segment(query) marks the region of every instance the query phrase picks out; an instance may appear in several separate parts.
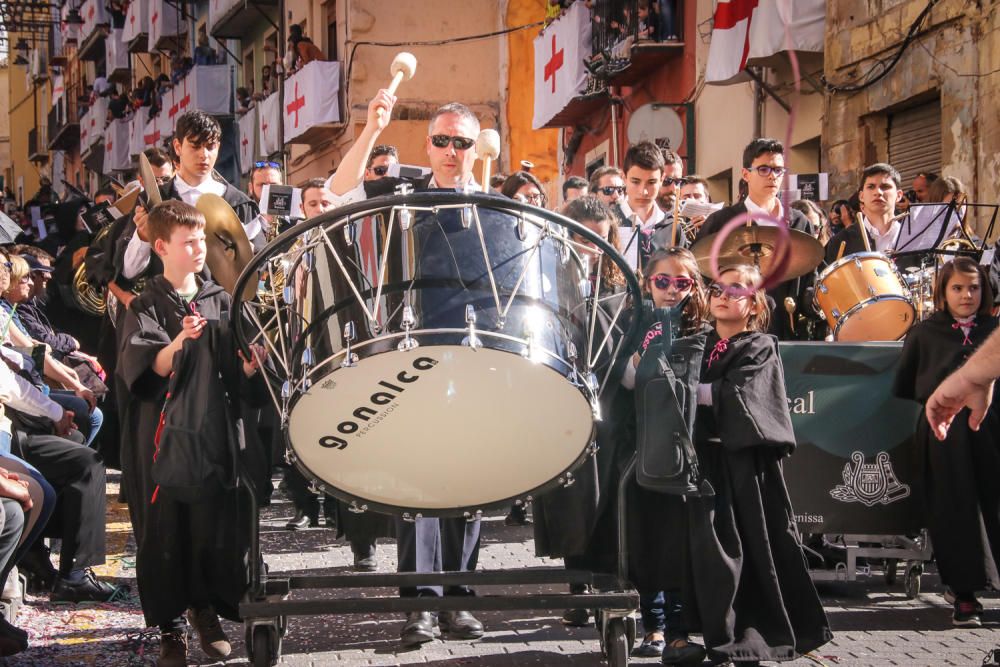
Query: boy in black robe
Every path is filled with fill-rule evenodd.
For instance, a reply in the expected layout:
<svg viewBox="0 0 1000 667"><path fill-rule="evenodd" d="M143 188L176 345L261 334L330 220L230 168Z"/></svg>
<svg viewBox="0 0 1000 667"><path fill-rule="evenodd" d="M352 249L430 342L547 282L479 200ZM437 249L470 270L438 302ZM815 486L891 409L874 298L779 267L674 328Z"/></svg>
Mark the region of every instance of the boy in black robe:
<svg viewBox="0 0 1000 667"><path fill-rule="evenodd" d="M237 605L248 584L248 548L250 511L241 488L227 488L220 483L204 490L211 498L202 502L181 502L154 482L154 457L158 449L158 431L168 387L168 376L179 367L174 358L194 354L203 333L211 328L213 346L209 363L214 363L227 388L228 414L238 421L239 395L244 376L255 374L258 362L243 362L241 369L229 328L231 298L216 284L199 276L205 261L204 218L195 208L178 201L166 201L152 210L146 222L154 250L163 263L164 274L154 277L127 310L122 331L118 371L133 398L124 431L130 434L132 445L122 451L123 470L137 547L137 581L147 624L161 627L160 667L186 664L185 610L197 632L204 652L215 660L226 657L231 649L216 614L238 621ZM255 348L255 360L264 351Z"/></svg>

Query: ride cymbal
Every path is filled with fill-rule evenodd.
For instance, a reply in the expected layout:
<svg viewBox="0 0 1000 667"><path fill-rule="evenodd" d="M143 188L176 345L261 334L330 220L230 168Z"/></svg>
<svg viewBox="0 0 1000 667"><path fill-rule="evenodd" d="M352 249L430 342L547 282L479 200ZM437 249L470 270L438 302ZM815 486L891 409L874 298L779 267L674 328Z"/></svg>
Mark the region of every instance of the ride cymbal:
<svg viewBox="0 0 1000 667"><path fill-rule="evenodd" d="M766 276L776 258L775 251L780 241L781 233L777 227L753 224L749 226L742 226L732 231L724 241L719 251L718 262L719 268L740 264L756 265ZM787 280L804 275L815 269L822 261L824 253L823 246L811 234L789 228L789 242L790 261L781 280ZM714 233L699 240L691 247L703 275L712 274L710 259L712 246L718 234Z"/></svg>
<svg viewBox="0 0 1000 667"><path fill-rule="evenodd" d="M233 294L239 276L254 254L241 221L231 206L220 196L208 193L200 196L195 207L206 217L206 263L214 279L229 293ZM252 299L256 291L256 285L252 281L248 281L244 289L243 300Z"/></svg>

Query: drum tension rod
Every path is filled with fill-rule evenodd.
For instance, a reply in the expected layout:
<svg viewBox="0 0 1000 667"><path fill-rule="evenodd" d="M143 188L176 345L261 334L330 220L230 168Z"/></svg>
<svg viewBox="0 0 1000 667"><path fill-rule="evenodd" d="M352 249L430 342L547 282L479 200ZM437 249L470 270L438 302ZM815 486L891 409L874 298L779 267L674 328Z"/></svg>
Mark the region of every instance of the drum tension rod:
<svg viewBox="0 0 1000 667"><path fill-rule="evenodd" d="M401 326L404 331L404 337L397 346L398 351L409 351L419 346L419 343L411 337L410 332L415 324L415 318L413 312L412 307L404 304L402 314Z"/></svg>
<svg viewBox="0 0 1000 667"><path fill-rule="evenodd" d="M358 361L358 355L352 351L352 343L356 337L355 325L353 321L349 321L344 325L343 335L345 343L345 355L344 359L341 363L341 368L347 368L354 367Z"/></svg>
<svg viewBox="0 0 1000 667"><path fill-rule="evenodd" d="M468 326L469 332L468 336L463 339L462 344L475 350L483 346L477 335L476 324L476 316L473 304L466 304L465 320Z"/></svg>

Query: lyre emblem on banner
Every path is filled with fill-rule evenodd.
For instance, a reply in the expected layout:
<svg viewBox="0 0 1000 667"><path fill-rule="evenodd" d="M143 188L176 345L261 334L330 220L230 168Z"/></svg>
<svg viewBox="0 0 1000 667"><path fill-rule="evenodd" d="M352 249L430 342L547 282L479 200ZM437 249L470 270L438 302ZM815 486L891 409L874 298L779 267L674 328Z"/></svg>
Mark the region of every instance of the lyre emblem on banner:
<svg viewBox="0 0 1000 667"><path fill-rule="evenodd" d="M876 455L874 463L866 463L863 452L856 451L851 454L851 463L846 463L842 472L843 484L836 485L829 493L832 497L843 502L859 502L869 507L879 504L886 505L910 496L910 485L900 483L893 470L889 455L885 452L880 452Z"/></svg>

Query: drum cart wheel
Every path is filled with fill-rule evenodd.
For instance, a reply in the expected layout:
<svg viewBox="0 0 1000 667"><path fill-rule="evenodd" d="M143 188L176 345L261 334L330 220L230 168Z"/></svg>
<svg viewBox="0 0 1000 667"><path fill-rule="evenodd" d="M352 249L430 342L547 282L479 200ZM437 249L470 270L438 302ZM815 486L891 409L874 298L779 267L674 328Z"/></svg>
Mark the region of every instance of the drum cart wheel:
<svg viewBox="0 0 1000 667"><path fill-rule="evenodd" d="M247 623L246 636L246 644L249 661L253 667L271 667L277 664L281 651L281 632L278 619L257 619Z"/></svg>
<svg viewBox="0 0 1000 667"><path fill-rule="evenodd" d="M908 599L913 599L919 596L921 588L921 578L924 568L922 561L907 561L904 577L904 590Z"/></svg>
<svg viewBox="0 0 1000 667"><path fill-rule="evenodd" d="M890 586L895 584L897 577L897 567L900 559L892 558L887 558L884 562L884 579L886 584Z"/></svg>
<svg viewBox="0 0 1000 667"><path fill-rule="evenodd" d="M623 615L624 611L601 610L599 614L598 628L602 654L606 657L609 667L626 667L629 663L629 658L636 639L637 631L635 618L629 614Z"/></svg>

